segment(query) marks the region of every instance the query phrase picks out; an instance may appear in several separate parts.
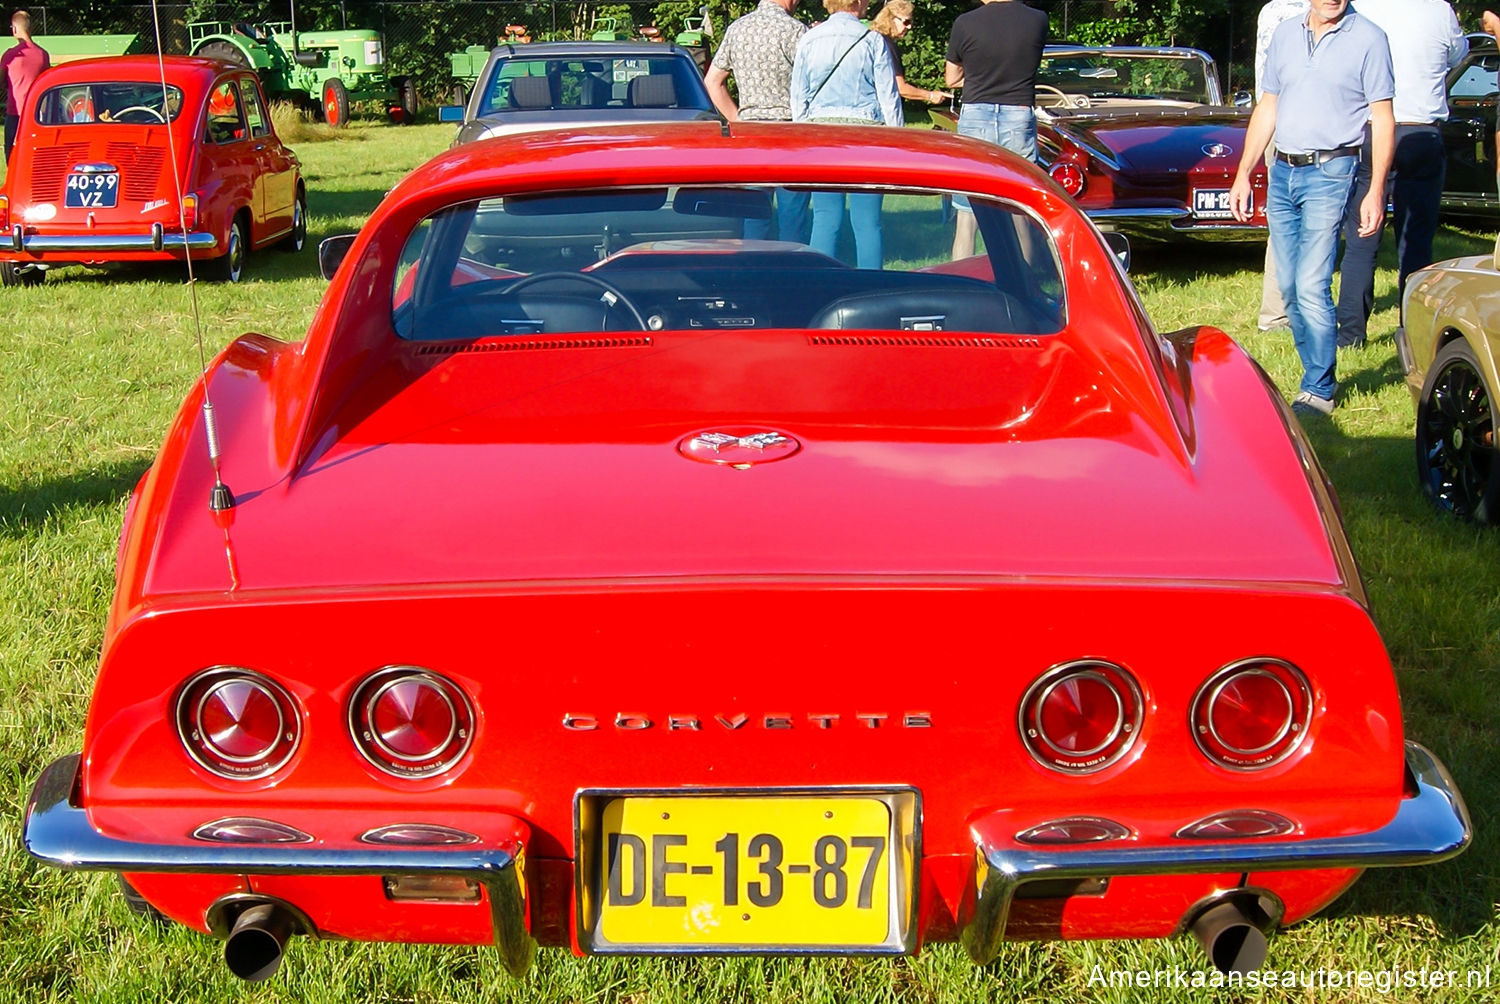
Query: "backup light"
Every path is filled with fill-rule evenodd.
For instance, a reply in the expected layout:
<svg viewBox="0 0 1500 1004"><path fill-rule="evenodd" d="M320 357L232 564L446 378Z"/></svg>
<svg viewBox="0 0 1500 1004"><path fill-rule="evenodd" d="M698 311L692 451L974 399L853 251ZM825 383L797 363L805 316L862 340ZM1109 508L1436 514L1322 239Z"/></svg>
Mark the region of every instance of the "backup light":
<svg viewBox="0 0 1500 1004"><path fill-rule="evenodd" d="M1070 196L1077 198L1082 194L1086 186L1086 179L1083 170L1077 165L1070 161L1057 161L1049 170L1050 175Z"/></svg>
<svg viewBox="0 0 1500 1004"><path fill-rule="evenodd" d="M373 766L399 777L425 777L447 770L467 750L473 734L473 709L466 696L455 684L436 674L411 666L390 666L371 675L356 690L349 705L349 728L357 749Z"/></svg>
<svg viewBox="0 0 1500 1004"><path fill-rule="evenodd" d="M1015 835L1018 842L1036 845L1052 845L1094 843L1123 839L1131 835L1131 830L1122 824L1102 817L1076 816L1049 821L1029 828Z"/></svg>
<svg viewBox="0 0 1500 1004"><path fill-rule="evenodd" d="M199 199L197 195L191 193L182 196L182 213L184 230L184 234L193 232L197 225L197 219Z"/></svg>
<svg viewBox="0 0 1500 1004"><path fill-rule="evenodd" d="M1042 765L1067 773L1082 774L1095 772L1119 760L1130 749L1141 726L1143 704L1138 686L1126 670L1109 663L1090 660L1058 666L1044 674L1029 687L1019 709L1019 729L1027 749Z"/></svg>
<svg viewBox="0 0 1500 1004"><path fill-rule="evenodd" d="M1217 813L1184 827L1175 834L1178 838L1208 840L1240 839L1286 835L1296 831L1296 824L1283 815L1267 810L1247 809Z"/></svg>
<svg viewBox="0 0 1500 1004"><path fill-rule="evenodd" d="M1286 662L1269 659L1255 659L1232 664L1215 673L1196 693L1191 710L1191 730L1200 750L1214 763L1240 771L1266 768L1288 757L1300 744L1310 724L1312 693L1303 673Z"/></svg>
<svg viewBox="0 0 1500 1004"><path fill-rule="evenodd" d="M270 678L250 670L233 667L214 667L191 678L178 694L175 717L180 738L190 756L204 768L221 777L245 779L264 777L282 767L296 750L302 724L296 706L288 693Z"/></svg>

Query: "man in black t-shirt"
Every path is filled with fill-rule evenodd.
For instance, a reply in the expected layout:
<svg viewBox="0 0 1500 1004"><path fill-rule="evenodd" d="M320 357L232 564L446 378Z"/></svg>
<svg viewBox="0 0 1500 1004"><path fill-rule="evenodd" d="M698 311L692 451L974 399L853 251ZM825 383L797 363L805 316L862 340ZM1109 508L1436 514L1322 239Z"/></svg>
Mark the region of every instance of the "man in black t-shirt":
<svg viewBox="0 0 1500 1004"><path fill-rule="evenodd" d="M1036 130L1034 110L1035 81L1048 28L1048 15L1017 0L983 0L981 8L961 14L954 22L946 54L945 81L951 87L964 87L958 133L994 143L1035 162L1036 158ZM956 259L974 254L976 223L966 197L955 196L956 229L952 255Z"/></svg>

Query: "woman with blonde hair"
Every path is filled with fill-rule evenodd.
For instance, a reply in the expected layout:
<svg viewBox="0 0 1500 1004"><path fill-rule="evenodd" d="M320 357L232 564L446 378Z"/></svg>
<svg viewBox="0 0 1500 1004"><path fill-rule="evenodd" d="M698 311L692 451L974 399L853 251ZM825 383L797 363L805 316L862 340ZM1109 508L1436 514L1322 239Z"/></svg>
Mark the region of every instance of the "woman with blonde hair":
<svg viewBox="0 0 1500 1004"><path fill-rule="evenodd" d="M792 121L903 127L904 121L894 67L885 38L861 22L870 0L822 0L831 16L804 34L798 42L792 68L791 99ZM845 213L846 199L855 242L857 267L878 269L883 266L880 192L814 192L811 197L813 220L809 244L816 250L834 258Z"/></svg>
<svg viewBox="0 0 1500 1004"><path fill-rule="evenodd" d="M905 76L903 63L897 43L909 32L914 22L914 4L909 0L887 0L871 23L871 27L886 38L894 67L898 91L902 98L932 104L951 99L953 95L951 91L920 88L908 82Z"/></svg>

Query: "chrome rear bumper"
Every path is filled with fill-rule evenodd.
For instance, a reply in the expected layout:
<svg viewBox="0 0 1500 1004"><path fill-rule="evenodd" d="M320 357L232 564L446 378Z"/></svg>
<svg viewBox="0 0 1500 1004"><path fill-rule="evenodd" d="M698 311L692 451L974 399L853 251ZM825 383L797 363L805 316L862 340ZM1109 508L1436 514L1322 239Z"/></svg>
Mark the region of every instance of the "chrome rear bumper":
<svg viewBox="0 0 1500 1004"><path fill-rule="evenodd" d="M1085 210L1086 215L1102 229L1115 230L1145 241L1176 242L1189 240L1217 242L1254 242L1267 240L1267 227L1230 220L1197 222L1187 209L1163 207L1154 209L1137 208Z"/></svg>
<svg viewBox="0 0 1500 1004"><path fill-rule="evenodd" d="M471 844L448 847L386 847L353 842L348 845L191 843L159 844L122 840L98 833L74 799L80 755L71 753L48 766L39 778L26 808L23 837L26 850L38 860L62 869L124 873L163 873L320 876L407 875L438 875L467 878L483 885L488 895L497 947L507 968L518 975L528 969L535 946L526 927L526 904L522 873L523 849L519 840L509 840L488 846Z"/></svg>
<svg viewBox="0 0 1500 1004"><path fill-rule="evenodd" d="M81 254L105 252L153 252L182 250L207 251L217 247L217 239L212 233L194 232L185 235L165 233L161 224L153 224L149 233L101 233L57 235L26 234L20 224L13 225L6 248L16 253L43 254Z"/></svg>
<svg viewBox="0 0 1500 1004"><path fill-rule="evenodd" d="M975 825L979 873L968 888L972 901L965 904L962 939L973 960L983 964L994 958L1002 944L1010 908L1018 887L1033 879L1066 880L1133 875L1160 875L1420 865L1440 861L1460 853L1472 839L1467 808L1445 766L1423 746L1406 743L1406 767L1415 796L1402 799L1393 821L1375 830L1346 836L1308 839L1258 839L1233 842L1188 842L1145 846L1128 842L1046 847L1023 844L1000 833L1010 833L1014 827L994 827L983 833L983 819Z"/></svg>

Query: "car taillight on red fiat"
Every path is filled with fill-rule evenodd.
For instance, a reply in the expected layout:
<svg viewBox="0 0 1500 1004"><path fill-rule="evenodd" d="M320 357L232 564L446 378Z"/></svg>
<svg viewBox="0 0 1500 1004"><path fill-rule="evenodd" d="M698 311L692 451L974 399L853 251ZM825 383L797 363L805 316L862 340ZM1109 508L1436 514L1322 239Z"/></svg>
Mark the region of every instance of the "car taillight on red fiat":
<svg viewBox="0 0 1500 1004"><path fill-rule="evenodd" d="M184 233L190 233L197 227L198 198L196 194L190 193L182 196L182 216Z"/></svg>
<svg viewBox="0 0 1500 1004"><path fill-rule="evenodd" d="M220 777L250 779L267 776L282 767L295 752L301 732L300 714L291 696L269 677L251 670L232 667L214 667L193 677L180 691L176 703L176 721L179 735L188 753L201 766Z"/></svg>

